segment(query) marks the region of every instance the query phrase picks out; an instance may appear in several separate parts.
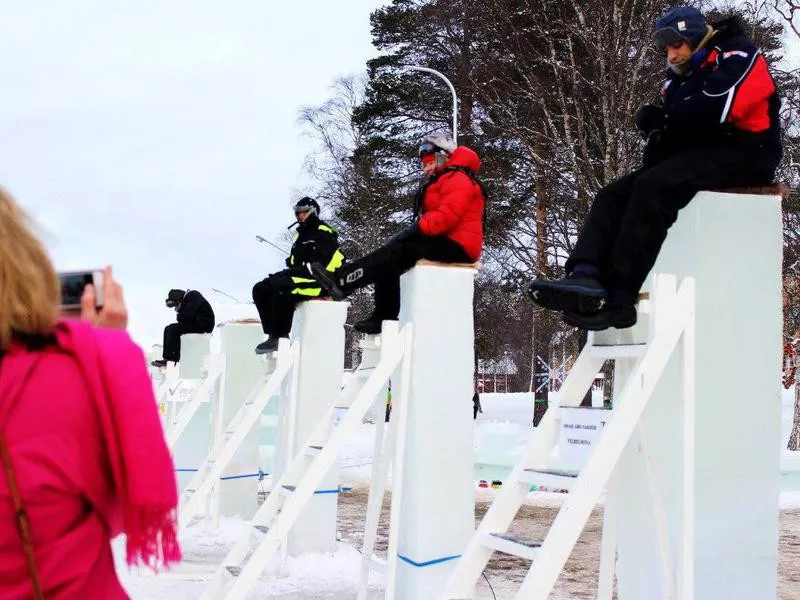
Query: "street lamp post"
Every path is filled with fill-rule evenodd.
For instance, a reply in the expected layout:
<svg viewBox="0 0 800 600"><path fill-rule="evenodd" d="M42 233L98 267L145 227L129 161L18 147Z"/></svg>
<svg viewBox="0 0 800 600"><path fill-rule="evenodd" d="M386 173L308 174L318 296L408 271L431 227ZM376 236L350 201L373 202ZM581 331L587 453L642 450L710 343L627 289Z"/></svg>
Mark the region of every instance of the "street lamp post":
<svg viewBox="0 0 800 600"><path fill-rule="evenodd" d="M256 239L258 242L266 244L278 250L284 254L288 255L291 253L265 238L259 235L255 235Z"/></svg>
<svg viewBox="0 0 800 600"><path fill-rule="evenodd" d="M401 65L402 68L429 73L437 76L443 80L447 85L451 92L453 104L452 134L454 143L457 143L457 116L458 100L455 88L449 79L443 74L437 70L416 65Z"/></svg>

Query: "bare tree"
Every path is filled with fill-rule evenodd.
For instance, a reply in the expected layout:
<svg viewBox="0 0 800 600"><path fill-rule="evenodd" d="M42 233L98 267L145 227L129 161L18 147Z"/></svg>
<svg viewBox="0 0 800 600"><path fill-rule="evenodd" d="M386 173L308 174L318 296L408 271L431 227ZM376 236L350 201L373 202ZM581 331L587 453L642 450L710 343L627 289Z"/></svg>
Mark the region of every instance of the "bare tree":
<svg viewBox="0 0 800 600"><path fill-rule="evenodd" d="M787 27L791 29L797 37L800 37L800 3L796 0L772 0L772 4L777 13L783 18L787 25Z"/></svg>
<svg viewBox="0 0 800 600"><path fill-rule="evenodd" d="M334 212L333 224L346 226L340 228L340 238L350 255L361 255L376 247L386 235L387 216L394 214L396 204L393 198L393 185L381 177L369 155L355 153L365 142L364 131L353 122L354 111L365 102L365 78L352 76L338 78L333 85L333 96L319 106L301 108L298 120L305 133L315 141L317 150L306 157L305 169L319 185L315 192Z"/></svg>

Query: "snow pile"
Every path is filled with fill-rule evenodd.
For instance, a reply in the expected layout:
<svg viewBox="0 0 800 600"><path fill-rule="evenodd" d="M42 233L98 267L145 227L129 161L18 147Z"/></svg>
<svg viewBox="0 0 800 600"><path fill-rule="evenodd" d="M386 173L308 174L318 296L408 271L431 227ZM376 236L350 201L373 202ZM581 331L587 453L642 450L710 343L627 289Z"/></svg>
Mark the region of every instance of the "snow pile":
<svg viewBox="0 0 800 600"><path fill-rule="evenodd" d="M195 600L202 592L206 584L204 578L221 562L236 540L248 533L248 526L244 520L222 517L218 529L204 521L187 529L180 539L185 560L169 572L154 576L144 569L129 570L124 563L124 538L115 539L114 549L118 572L123 585L131 597L137 600ZM246 598L262 598L293 600L321 598L332 599L350 599L356 596L361 564L361 553L351 546L340 544L335 554L309 554L287 559L282 565L279 555L272 558L261 579ZM377 595L383 583L381 576L373 575L370 581L371 590Z"/></svg>

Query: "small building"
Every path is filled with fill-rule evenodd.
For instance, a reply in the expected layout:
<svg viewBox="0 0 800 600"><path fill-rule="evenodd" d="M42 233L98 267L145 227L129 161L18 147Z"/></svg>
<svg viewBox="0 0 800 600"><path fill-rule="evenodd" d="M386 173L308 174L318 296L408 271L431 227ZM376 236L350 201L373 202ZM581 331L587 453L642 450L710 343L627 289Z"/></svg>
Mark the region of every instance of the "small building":
<svg viewBox="0 0 800 600"><path fill-rule="evenodd" d="M477 372L475 376L475 387L478 392L493 393L506 393L512 390L518 390L518 370L514 361L507 352L501 359L478 359L477 364Z"/></svg>

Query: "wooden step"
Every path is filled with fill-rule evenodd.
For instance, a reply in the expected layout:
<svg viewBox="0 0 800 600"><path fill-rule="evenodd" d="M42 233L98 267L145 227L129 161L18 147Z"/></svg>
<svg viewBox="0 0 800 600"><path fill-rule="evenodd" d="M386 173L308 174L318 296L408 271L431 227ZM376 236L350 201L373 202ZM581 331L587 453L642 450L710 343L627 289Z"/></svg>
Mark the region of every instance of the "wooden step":
<svg viewBox="0 0 800 600"><path fill-rule="evenodd" d="M520 481L527 484L557 489L571 489L577 479L578 474L573 472L568 471L541 469L525 469L519 476Z"/></svg>
<svg viewBox="0 0 800 600"><path fill-rule="evenodd" d="M323 449L323 445L310 445L305 448L305 453L307 456L314 457L319 455Z"/></svg>
<svg viewBox="0 0 800 600"><path fill-rule="evenodd" d="M495 533L484 534L481 539L481 545L503 553L516 556L531 561L536 557L541 547L541 542L537 542L525 540L515 535L505 532L493 532Z"/></svg>
<svg viewBox="0 0 800 600"><path fill-rule="evenodd" d="M590 352L593 357L609 359L628 358L637 358L643 355L647 347L646 343L638 343L636 344L595 344L590 347Z"/></svg>

